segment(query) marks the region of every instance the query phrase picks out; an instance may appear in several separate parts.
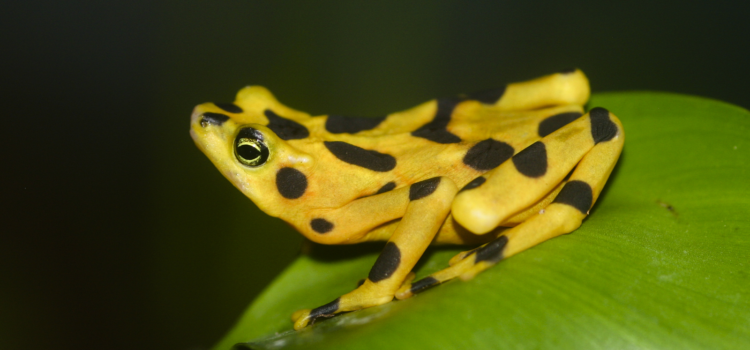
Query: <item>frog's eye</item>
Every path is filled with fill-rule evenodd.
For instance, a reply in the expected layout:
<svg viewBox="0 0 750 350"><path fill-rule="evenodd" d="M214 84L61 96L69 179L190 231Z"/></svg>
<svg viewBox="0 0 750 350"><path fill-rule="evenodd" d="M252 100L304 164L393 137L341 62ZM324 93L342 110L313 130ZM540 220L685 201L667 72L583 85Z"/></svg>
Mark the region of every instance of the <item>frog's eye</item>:
<svg viewBox="0 0 750 350"><path fill-rule="evenodd" d="M263 135L258 130L251 128L243 128L238 134L235 141L234 149L236 158L244 165L252 167L256 167L262 165L267 161L269 154L268 148L263 140Z"/></svg>

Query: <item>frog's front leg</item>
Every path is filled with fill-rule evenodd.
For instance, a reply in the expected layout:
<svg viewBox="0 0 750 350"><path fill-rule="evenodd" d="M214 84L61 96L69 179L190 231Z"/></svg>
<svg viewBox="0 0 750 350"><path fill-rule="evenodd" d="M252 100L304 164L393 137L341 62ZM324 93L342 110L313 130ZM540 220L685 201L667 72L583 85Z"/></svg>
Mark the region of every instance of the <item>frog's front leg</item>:
<svg viewBox="0 0 750 350"><path fill-rule="evenodd" d="M402 219L372 268L365 282L353 291L342 296L330 303L314 309L299 310L293 314L294 327L297 331L320 317L328 317L341 312L352 311L387 303L393 300L395 293L404 282L417 262L431 242L450 211L452 201L457 191L456 185L447 177L437 177L412 184L406 193L399 195L408 195L408 203ZM370 201L377 201L382 195L382 200L392 202L392 196L400 193L387 193L369 198Z"/></svg>

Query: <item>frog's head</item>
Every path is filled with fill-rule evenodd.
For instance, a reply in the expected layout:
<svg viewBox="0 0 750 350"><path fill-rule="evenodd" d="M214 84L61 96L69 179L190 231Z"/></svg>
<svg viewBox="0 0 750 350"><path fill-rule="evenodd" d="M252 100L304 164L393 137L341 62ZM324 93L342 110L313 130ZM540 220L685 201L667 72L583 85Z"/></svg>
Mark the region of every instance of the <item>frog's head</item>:
<svg viewBox="0 0 750 350"><path fill-rule="evenodd" d="M313 160L311 156L298 148L291 147L287 141L306 138L310 135L308 129L300 123L310 118L308 114L291 109L279 103L268 90L259 86L252 86L241 89L234 103L206 103L199 105L194 109L191 119L191 135L198 148L203 151L224 176L269 215L279 216L286 200L299 198L304 194L308 183L305 173L309 173Z"/></svg>

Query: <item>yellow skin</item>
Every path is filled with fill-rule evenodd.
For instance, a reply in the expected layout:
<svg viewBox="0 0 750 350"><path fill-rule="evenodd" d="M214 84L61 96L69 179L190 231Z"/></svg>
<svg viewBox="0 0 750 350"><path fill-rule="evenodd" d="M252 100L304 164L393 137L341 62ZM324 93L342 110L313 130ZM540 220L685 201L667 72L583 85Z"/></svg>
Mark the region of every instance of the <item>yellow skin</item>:
<svg viewBox="0 0 750 350"><path fill-rule="evenodd" d="M580 70L571 70L481 93L453 98L433 100L401 112L390 114L380 122L334 116L314 116L286 107L262 86L242 88L233 104L204 103L196 107L191 118L191 137L221 172L265 213L285 220L311 241L323 244L351 244L368 241L387 241L386 246L362 286L319 308L300 310L293 314L294 329L300 329L320 318L407 298L420 291L456 277L466 280L502 260L544 241L578 228L600 193L621 152L625 136L620 120L603 108L595 108L583 115L583 106L590 94L587 78ZM450 267L412 284L412 269L429 244L483 244L478 248L458 255L449 261Z"/></svg>

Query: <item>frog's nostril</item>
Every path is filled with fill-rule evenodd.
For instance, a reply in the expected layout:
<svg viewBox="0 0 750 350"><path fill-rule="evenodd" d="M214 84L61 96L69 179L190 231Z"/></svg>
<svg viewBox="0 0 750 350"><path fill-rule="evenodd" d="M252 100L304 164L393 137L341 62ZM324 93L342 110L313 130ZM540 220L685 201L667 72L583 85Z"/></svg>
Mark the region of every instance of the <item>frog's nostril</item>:
<svg viewBox="0 0 750 350"><path fill-rule="evenodd" d="M201 115L200 122L201 126L205 128L210 124L220 126L230 118L228 116L220 113L206 112Z"/></svg>

